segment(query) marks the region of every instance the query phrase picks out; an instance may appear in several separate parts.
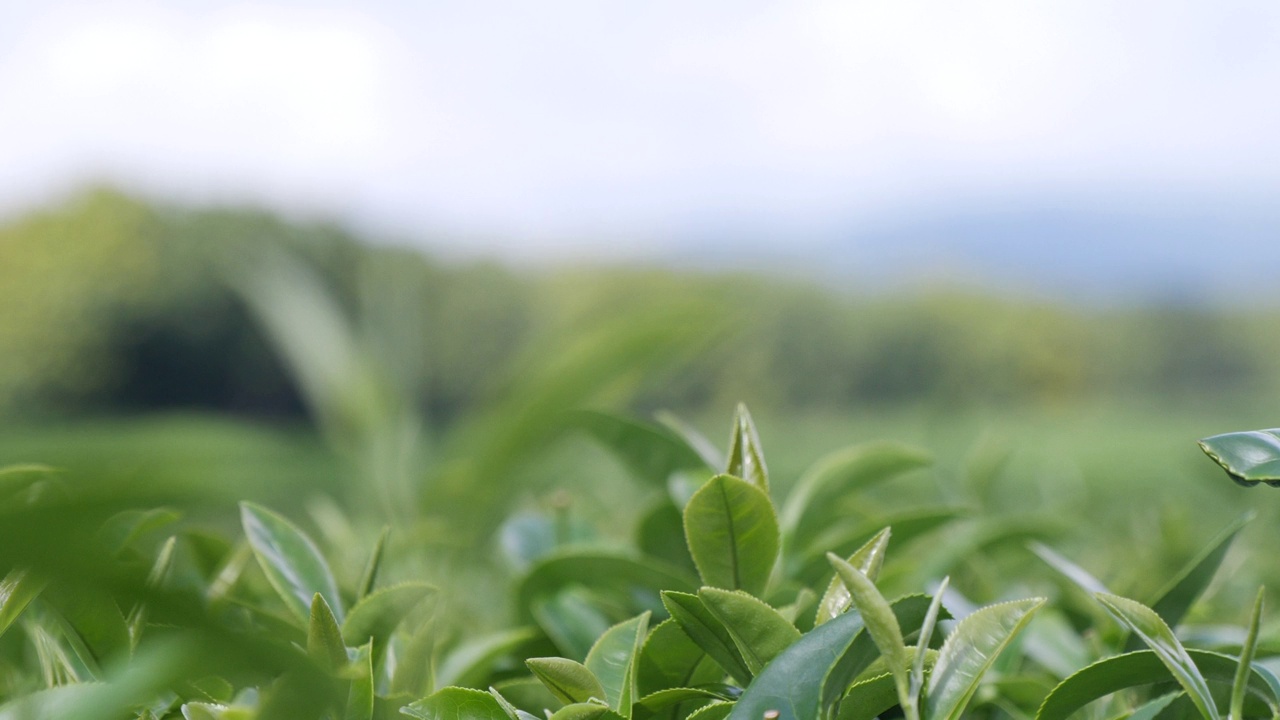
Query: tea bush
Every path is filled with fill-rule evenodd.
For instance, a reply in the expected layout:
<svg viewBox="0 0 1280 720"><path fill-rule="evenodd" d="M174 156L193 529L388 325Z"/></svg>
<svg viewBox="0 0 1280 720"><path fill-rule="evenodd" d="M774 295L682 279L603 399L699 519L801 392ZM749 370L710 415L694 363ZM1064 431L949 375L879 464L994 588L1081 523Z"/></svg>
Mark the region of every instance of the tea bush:
<svg viewBox="0 0 1280 720"><path fill-rule="evenodd" d="M740 406L724 453L673 417L650 422L596 412L577 412L567 420L614 453L649 490L651 504L638 510L634 542L618 547L562 503L548 513L516 512L499 528L500 548L517 575L506 598L493 595L494 582L475 589L383 580L389 563L410 567L419 550L384 533L366 547L322 545L298 524L261 504L242 502L236 524L208 505L218 500L137 482L78 483L43 465L12 467L0 472L0 558L8 569L0 588L0 718L339 718L359 720L408 716L428 720L795 720L1010 718L1280 717L1280 684L1272 670L1276 647L1261 635L1262 592L1247 627L1175 632L1215 575L1248 517L1228 526L1159 591L1141 601L1112 594L1104 583L1047 544L1053 536L1032 517L973 516L952 505L858 511L870 488L900 481L932 462L927 452L884 442L852 446L818 460L781 494L773 484L752 417ZM1273 435L1207 439L1204 446L1238 479L1273 481L1260 448L1280 447ZM1041 572L1024 563L1022 576L1000 577L998 601L979 608L966 594L971 574L992 575L1005 567L984 560L997 547L1039 557ZM460 597L469 603L510 605L511 623L494 633L459 625L442 604ZM338 555L362 554L364 563L333 562ZM1039 585L1053 601L1027 589Z"/></svg>

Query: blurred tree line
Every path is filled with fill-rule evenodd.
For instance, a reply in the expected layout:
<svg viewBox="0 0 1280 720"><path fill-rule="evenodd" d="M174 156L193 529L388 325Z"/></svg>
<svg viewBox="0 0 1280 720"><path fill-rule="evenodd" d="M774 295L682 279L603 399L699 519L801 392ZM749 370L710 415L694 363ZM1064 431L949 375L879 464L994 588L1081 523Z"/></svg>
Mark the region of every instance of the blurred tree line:
<svg viewBox="0 0 1280 720"><path fill-rule="evenodd" d="M100 189L0 225L0 415L12 417L189 408L286 419L306 412L304 394L244 296L243 276L271 267L273 257L288 257L313 271L342 313L356 320L357 344L372 349L416 410L432 424L445 425L499 390L534 357L550 357L581 328L625 323L658 301L673 309L667 320L676 324L706 308L718 314L717 332L705 344L635 381L629 400L640 410L665 408L694 413L741 399L782 409L835 409L897 403L1060 403L1094 397L1141 401L1186 400L1257 402L1280 396L1280 312L1270 308L1139 307L1088 309L944 288L887 296L733 273L712 274L623 267L514 270L492 262L442 262L410 248L364 242L336 225L293 223L260 211L241 209L196 210L153 205L111 190Z"/></svg>

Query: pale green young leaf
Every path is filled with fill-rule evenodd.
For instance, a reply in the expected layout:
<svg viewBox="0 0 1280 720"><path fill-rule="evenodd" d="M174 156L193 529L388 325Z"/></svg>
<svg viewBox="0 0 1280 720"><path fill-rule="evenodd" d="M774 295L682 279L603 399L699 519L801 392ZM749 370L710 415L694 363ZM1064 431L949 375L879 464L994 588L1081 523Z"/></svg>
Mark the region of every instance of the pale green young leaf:
<svg viewBox="0 0 1280 720"><path fill-rule="evenodd" d="M359 647L355 652L351 667L354 674L351 680L343 720L373 720L375 690L373 670L373 650L371 641Z"/></svg>
<svg viewBox="0 0 1280 720"><path fill-rule="evenodd" d="M891 528L885 527L876 534L848 558L847 562L873 581L878 577L891 535ZM837 574L830 582L819 604L814 625L819 625L840 615L850 607L851 596L847 587Z"/></svg>
<svg viewBox="0 0 1280 720"><path fill-rule="evenodd" d="M949 577L945 577L935 591L928 610L921 626L911 670L908 693L913 708L919 708L924 685L925 664L930 642L942 607L942 600L949 585Z"/></svg>
<svg viewBox="0 0 1280 720"><path fill-rule="evenodd" d="M828 553L828 560L850 593L852 602L862 616L866 628L893 675L900 702L910 718L914 708L909 692L910 662L901 629L891 607L870 579L858 569L838 556Z"/></svg>
<svg viewBox="0 0 1280 720"><path fill-rule="evenodd" d="M1130 599L1104 593L1098 593L1094 596L1123 624L1138 635L1156 654L1186 691L1190 699L1206 720L1218 720L1218 711L1205 679L1173 632L1154 610L1136 601Z"/></svg>
<svg viewBox="0 0 1280 720"><path fill-rule="evenodd" d="M518 708L512 703L495 688L491 686L487 690L506 714L509 720L540 720L537 717Z"/></svg>
<svg viewBox="0 0 1280 720"><path fill-rule="evenodd" d="M622 717L604 704L594 702L585 702L566 705L550 715L550 720L617 720Z"/></svg>
<svg viewBox="0 0 1280 720"><path fill-rule="evenodd" d="M1258 638L1261 615L1263 610L1265 594L1265 587L1260 587L1255 602L1246 639L1241 651L1238 668L1233 681L1230 708L1230 720L1245 720L1243 711L1245 697L1252 671L1252 665Z"/></svg>
<svg viewBox="0 0 1280 720"><path fill-rule="evenodd" d="M984 674L1000 653L1027 623L1034 612L1046 602L1042 597L1003 603L979 609L959 622L943 645L930 677L925 696L926 717L932 720L958 720L978 687Z"/></svg>
<svg viewBox="0 0 1280 720"><path fill-rule="evenodd" d="M401 713L420 720L508 720L507 715L495 698L487 692L470 688L447 687L427 697L414 702L400 709Z"/></svg>
<svg viewBox="0 0 1280 720"><path fill-rule="evenodd" d="M645 613L613 626L598 639L587 655L585 665L599 681L605 692L604 699L610 707L624 717L630 717L632 703L636 697L635 682L635 660L647 631L650 612Z"/></svg>
<svg viewBox="0 0 1280 720"><path fill-rule="evenodd" d="M777 522L772 503L764 490L742 479L727 475L717 475L710 480L691 497L684 511L684 528L690 552L706 585L732 590L739 589L758 596L763 593L778 555L779 537Z"/></svg>
<svg viewBox="0 0 1280 720"><path fill-rule="evenodd" d="M738 650L738 654L753 674L757 674L772 660L801 637L801 633L775 609L747 593L707 587L700 590L698 596L704 606L724 627Z"/></svg>
<svg viewBox="0 0 1280 720"><path fill-rule="evenodd" d="M583 664L565 658L550 657L546 658L529 658L524 662L530 670L556 698L567 704L584 703L593 698L605 702L607 695L603 685L593 672Z"/></svg>
<svg viewBox="0 0 1280 720"><path fill-rule="evenodd" d="M318 592L324 596L339 623L343 622L344 614L336 583L328 565L311 539L290 521L272 511L250 502L241 502L241 518L244 532L269 582L296 618L305 624L309 620L311 599Z"/></svg>
<svg viewBox="0 0 1280 720"><path fill-rule="evenodd" d="M307 646L308 655L324 668L332 672L344 667L348 661L346 648L339 627L331 609L320 593L316 593L313 597L308 627Z"/></svg>
<svg viewBox="0 0 1280 720"><path fill-rule="evenodd" d="M743 479L768 494L769 488L769 479L758 435L753 421L744 403L739 403L735 413L726 466L726 474Z"/></svg>

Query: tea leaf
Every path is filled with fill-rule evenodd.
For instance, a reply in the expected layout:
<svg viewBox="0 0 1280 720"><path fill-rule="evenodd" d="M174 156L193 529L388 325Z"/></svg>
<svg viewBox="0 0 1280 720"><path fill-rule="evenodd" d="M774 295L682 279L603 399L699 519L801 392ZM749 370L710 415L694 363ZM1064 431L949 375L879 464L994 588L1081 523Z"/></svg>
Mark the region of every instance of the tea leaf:
<svg viewBox="0 0 1280 720"><path fill-rule="evenodd" d="M342 624L342 635L347 644L354 646L359 645L370 639L374 641L375 656L380 657L381 651L390 635L410 611L428 598L434 597L438 592L435 587L424 583L403 583L377 590L356 604Z"/></svg>
<svg viewBox="0 0 1280 720"><path fill-rule="evenodd" d="M593 698L606 701L606 692L600 681L590 669L581 663L564 658L551 657L549 658L530 658L524 662L530 670L556 698L567 704L584 703Z"/></svg>
<svg viewBox="0 0 1280 720"><path fill-rule="evenodd" d="M407 705L399 710L402 714L422 720L507 720L507 715L499 704L489 693L479 690L454 687L447 687L427 697Z"/></svg>
<svg viewBox="0 0 1280 720"><path fill-rule="evenodd" d="M964 618L955 628L940 650L925 693L927 717L938 720L955 720L959 718L981 682L982 677L1000 653L1026 624L1034 612L1045 603L1044 599L1035 598L985 607Z"/></svg>
<svg viewBox="0 0 1280 720"><path fill-rule="evenodd" d="M1206 720L1217 720L1218 716L1216 705L1204 678L1182 645L1164 621L1150 608L1130 599L1098 592L1096 597L1117 619L1140 637L1156 654L1187 692L1189 697Z"/></svg>
<svg viewBox="0 0 1280 720"><path fill-rule="evenodd" d="M779 538L777 522L771 501L765 491L741 478L718 474L693 495L684 511L684 528L690 551L705 584L731 590L740 589L757 596L762 594L778 556Z"/></svg>
<svg viewBox="0 0 1280 720"><path fill-rule="evenodd" d="M751 681L754 674L741 657L730 633L714 614L707 609L698 596L665 590L662 594L663 604L688 637L712 658L729 674L744 684Z"/></svg>
<svg viewBox="0 0 1280 720"><path fill-rule="evenodd" d="M729 634L745 664L752 674L757 674L773 659L801 637L801 633L776 610L752 596L740 591L728 591L715 588L702 588L697 596L704 606L721 624Z"/></svg>
<svg viewBox="0 0 1280 720"><path fill-rule="evenodd" d="M891 528L885 527L849 557L847 562L871 580L875 580L882 566L891 534ZM830 582L820 602L814 624L819 625L842 614L850 606L851 598L849 590L837 574Z"/></svg>
<svg viewBox="0 0 1280 720"><path fill-rule="evenodd" d="M259 563L271 584L293 614L305 624L309 619L311 598L318 592L324 596L339 623L343 621L344 615L337 586L329 567L311 539L288 520L270 510L249 502L242 502L241 517L245 534Z"/></svg>
<svg viewBox="0 0 1280 720"><path fill-rule="evenodd" d="M1241 485L1250 486L1262 482L1272 486L1280 486L1280 429L1225 433L1200 440L1199 444L1202 450L1225 470L1231 478Z"/></svg>
<svg viewBox="0 0 1280 720"><path fill-rule="evenodd" d="M311 608L307 640L307 653L322 666L332 672L344 667L348 660L346 649L338 624L331 610L320 593L316 593L313 597Z"/></svg>
<svg viewBox="0 0 1280 720"><path fill-rule="evenodd" d="M615 625L600 636L587 655L585 665L600 682L605 692L604 700L624 717L630 717L632 703L636 695L635 686L635 660L646 633L650 613L646 612L639 616Z"/></svg>
<svg viewBox="0 0 1280 720"><path fill-rule="evenodd" d="M1037 714L1037 720L1066 720L1090 702L1127 688L1169 681L1171 671L1154 650L1141 650L1102 659L1086 667L1059 683L1044 700ZM1233 683L1239 666L1238 658L1227 655L1202 650L1188 649L1187 653L1204 677L1218 683ZM1251 670L1247 687L1250 695L1263 699L1275 714L1280 708L1280 681L1268 671L1255 664Z"/></svg>
<svg viewBox="0 0 1280 720"><path fill-rule="evenodd" d="M769 492L769 479L757 431L745 404L739 403L734 418L725 473L740 478L757 487L765 493Z"/></svg>

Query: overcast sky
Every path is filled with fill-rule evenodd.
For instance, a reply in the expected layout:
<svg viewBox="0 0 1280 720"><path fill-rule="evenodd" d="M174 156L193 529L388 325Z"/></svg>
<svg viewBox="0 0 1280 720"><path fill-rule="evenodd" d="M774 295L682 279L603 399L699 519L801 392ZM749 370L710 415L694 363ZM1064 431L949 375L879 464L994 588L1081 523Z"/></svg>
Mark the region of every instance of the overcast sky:
<svg viewBox="0 0 1280 720"><path fill-rule="evenodd" d="M797 242L843 223L975 202L1059 195L1099 198L1209 196L1265 205L1280 188L1280 2L1259 1L816 0L812 2L489 2L482 0L447 2L71 2L0 1L0 211L11 212L90 179L109 179L170 198L251 200L280 208L333 214L410 235L461 238L477 247L512 253L610 252L624 239L646 238L647 248L734 228L769 227Z"/></svg>

